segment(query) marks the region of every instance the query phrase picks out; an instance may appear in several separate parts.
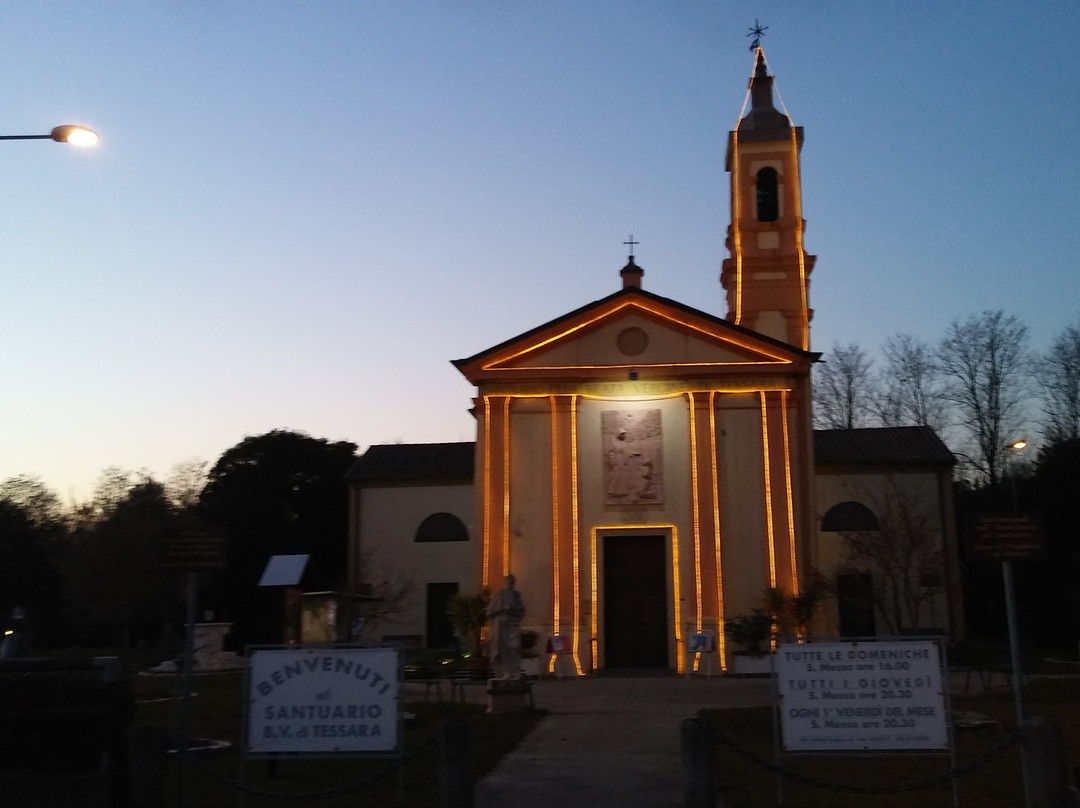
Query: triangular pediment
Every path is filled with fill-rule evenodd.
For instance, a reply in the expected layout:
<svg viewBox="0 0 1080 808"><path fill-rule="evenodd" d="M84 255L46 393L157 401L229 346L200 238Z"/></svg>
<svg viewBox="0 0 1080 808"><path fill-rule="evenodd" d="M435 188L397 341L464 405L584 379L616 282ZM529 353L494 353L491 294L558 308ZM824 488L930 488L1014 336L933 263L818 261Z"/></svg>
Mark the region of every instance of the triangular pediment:
<svg viewBox="0 0 1080 808"><path fill-rule="evenodd" d="M717 317L631 287L454 364L474 383L497 378L599 378L609 374L623 376L630 368L639 373L665 377L707 375L769 370L773 373L812 361L813 355Z"/></svg>

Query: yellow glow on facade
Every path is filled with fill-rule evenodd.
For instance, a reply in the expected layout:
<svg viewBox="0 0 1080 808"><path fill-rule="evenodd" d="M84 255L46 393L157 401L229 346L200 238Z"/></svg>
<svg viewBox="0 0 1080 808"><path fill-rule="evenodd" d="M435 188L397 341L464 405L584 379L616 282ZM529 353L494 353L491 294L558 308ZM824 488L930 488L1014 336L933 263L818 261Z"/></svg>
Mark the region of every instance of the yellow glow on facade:
<svg viewBox="0 0 1080 808"><path fill-rule="evenodd" d="M795 515L794 506L788 414L788 398L786 394L781 394L782 426L783 430L786 498L790 571L790 591L793 596L799 594L799 586L797 570Z"/></svg>
<svg viewBox="0 0 1080 808"><path fill-rule="evenodd" d="M510 574L510 456L510 409L511 397L507 396L504 400L503 415L503 556L502 573L504 577Z"/></svg>
<svg viewBox="0 0 1080 808"><path fill-rule="evenodd" d="M659 308L646 299L622 300L610 308L603 308L587 320L581 321L547 338L507 355L497 355L481 366L480 370L515 370L501 366L525 355L539 350L630 307L641 310L669 322L676 323L690 330L710 337L715 336L715 332L679 316L672 310ZM790 359L778 353L771 352L767 346L741 339L733 334L725 334L725 339L737 346L763 354L780 363L790 363ZM534 371L543 368L530 367L519 369L525 371ZM598 368L621 367L624 365L606 366L596 366ZM715 363L688 363L689 366ZM739 277L741 283L741 271Z"/></svg>
<svg viewBox="0 0 1080 808"><path fill-rule="evenodd" d="M580 561L579 516L578 465L577 402L577 396L571 396L571 462L572 548L573 600L574 613L573 636L573 658L577 675L583 675L583 668L580 658L579 645L581 625L580 612L581 601L580 592ZM595 656L593 656L592 665L595 669ZM595 615L595 603L592 611Z"/></svg>
<svg viewBox="0 0 1080 808"><path fill-rule="evenodd" d="M770 455L766 392L760 392L763 463L764 467L764 487L765 509L767 532L767 541L769 558L770 587L777 587L776 571L775 542L774 529Z"/></svg>
<svg viewBox="0 0 1080 808"><path fill-rule="evenodd" d="M491 403L488 396L483 396L483 423L484 445L483 468L483 501L484 505L483 522L482 553L482 574L481 578L482 586L490 586L489 570L491 533L490 515L487 511L487 505L490 501L491 489Z"/></svg>
<svg viewBox="0 0 1080 808"><path fill-rule="evenodd" d="M716 572L717 634L717 648L721 669L726 669L726 638L723 630L724 620L723 575L721 536L720 497L720 489L718 468L715 393L709 393L710 460L713 503L713 519Z"/></svg>
<svg viewBox="0 0 1080 808"><path fill-rule="evenodd" d="M678 527L673 524L642 524L599 525L592 528L590 535L591 563L591 581L593 605L591 624L592 630L593 665L596 669L598 628L598 558L597 549L599 533L613 534L629 532L656 531L670 531L672 566L672 602L674 647L676 656L677 673L685 673L685 644L681 630L682 624L681 591L679 583L679 552Z"/></svg>

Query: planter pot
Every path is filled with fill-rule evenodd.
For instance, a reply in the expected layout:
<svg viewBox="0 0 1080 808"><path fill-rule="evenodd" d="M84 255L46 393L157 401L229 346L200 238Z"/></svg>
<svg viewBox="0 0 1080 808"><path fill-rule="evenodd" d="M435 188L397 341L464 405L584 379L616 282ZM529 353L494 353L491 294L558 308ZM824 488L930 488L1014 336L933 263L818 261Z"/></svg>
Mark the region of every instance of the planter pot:
<svg viewBox="0 0 1080 808"><path fill-rule="evenodd" d="M771 655L767 653L762 655L739 654L733 655L731 668L729 672L736 675L751 676L767 676L771 674Z"/></svg>

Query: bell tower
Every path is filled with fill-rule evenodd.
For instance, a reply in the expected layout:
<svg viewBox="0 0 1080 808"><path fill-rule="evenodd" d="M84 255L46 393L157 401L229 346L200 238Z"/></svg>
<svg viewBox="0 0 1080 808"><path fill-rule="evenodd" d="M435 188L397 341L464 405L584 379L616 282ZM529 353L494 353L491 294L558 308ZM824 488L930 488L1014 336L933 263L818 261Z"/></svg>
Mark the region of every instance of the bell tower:
<svg viewBox="0 0 1080 808"><path fill-rule="evenodd" d="M725 243L731 256L724 260L720 279L728 304L727 320L805 350L809 350L809 324L812 314L808 301L809 277L816 258L804 251L799 157L803 139L802 127L793 126L789 117L776 109L773 103L773 77L769 75L762 48L755 48L755 70L750 82L750 110L729 134L726 155L726 169L730 174L731 219Z"/></svg>

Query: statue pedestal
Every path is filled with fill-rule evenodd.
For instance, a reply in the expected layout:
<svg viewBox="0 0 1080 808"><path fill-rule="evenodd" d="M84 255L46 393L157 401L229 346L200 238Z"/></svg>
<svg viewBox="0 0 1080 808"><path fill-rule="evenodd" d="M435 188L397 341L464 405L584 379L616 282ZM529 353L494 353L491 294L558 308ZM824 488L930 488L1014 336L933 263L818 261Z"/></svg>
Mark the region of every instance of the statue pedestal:
<svg viewBox="0 0 1080 808"><path fill-rule="evenodd" d="M521 677L516 679L489 679L487 688L488 702L487 712L491 714L500 714L526 711L531 705L531 685Z"/></svg>

